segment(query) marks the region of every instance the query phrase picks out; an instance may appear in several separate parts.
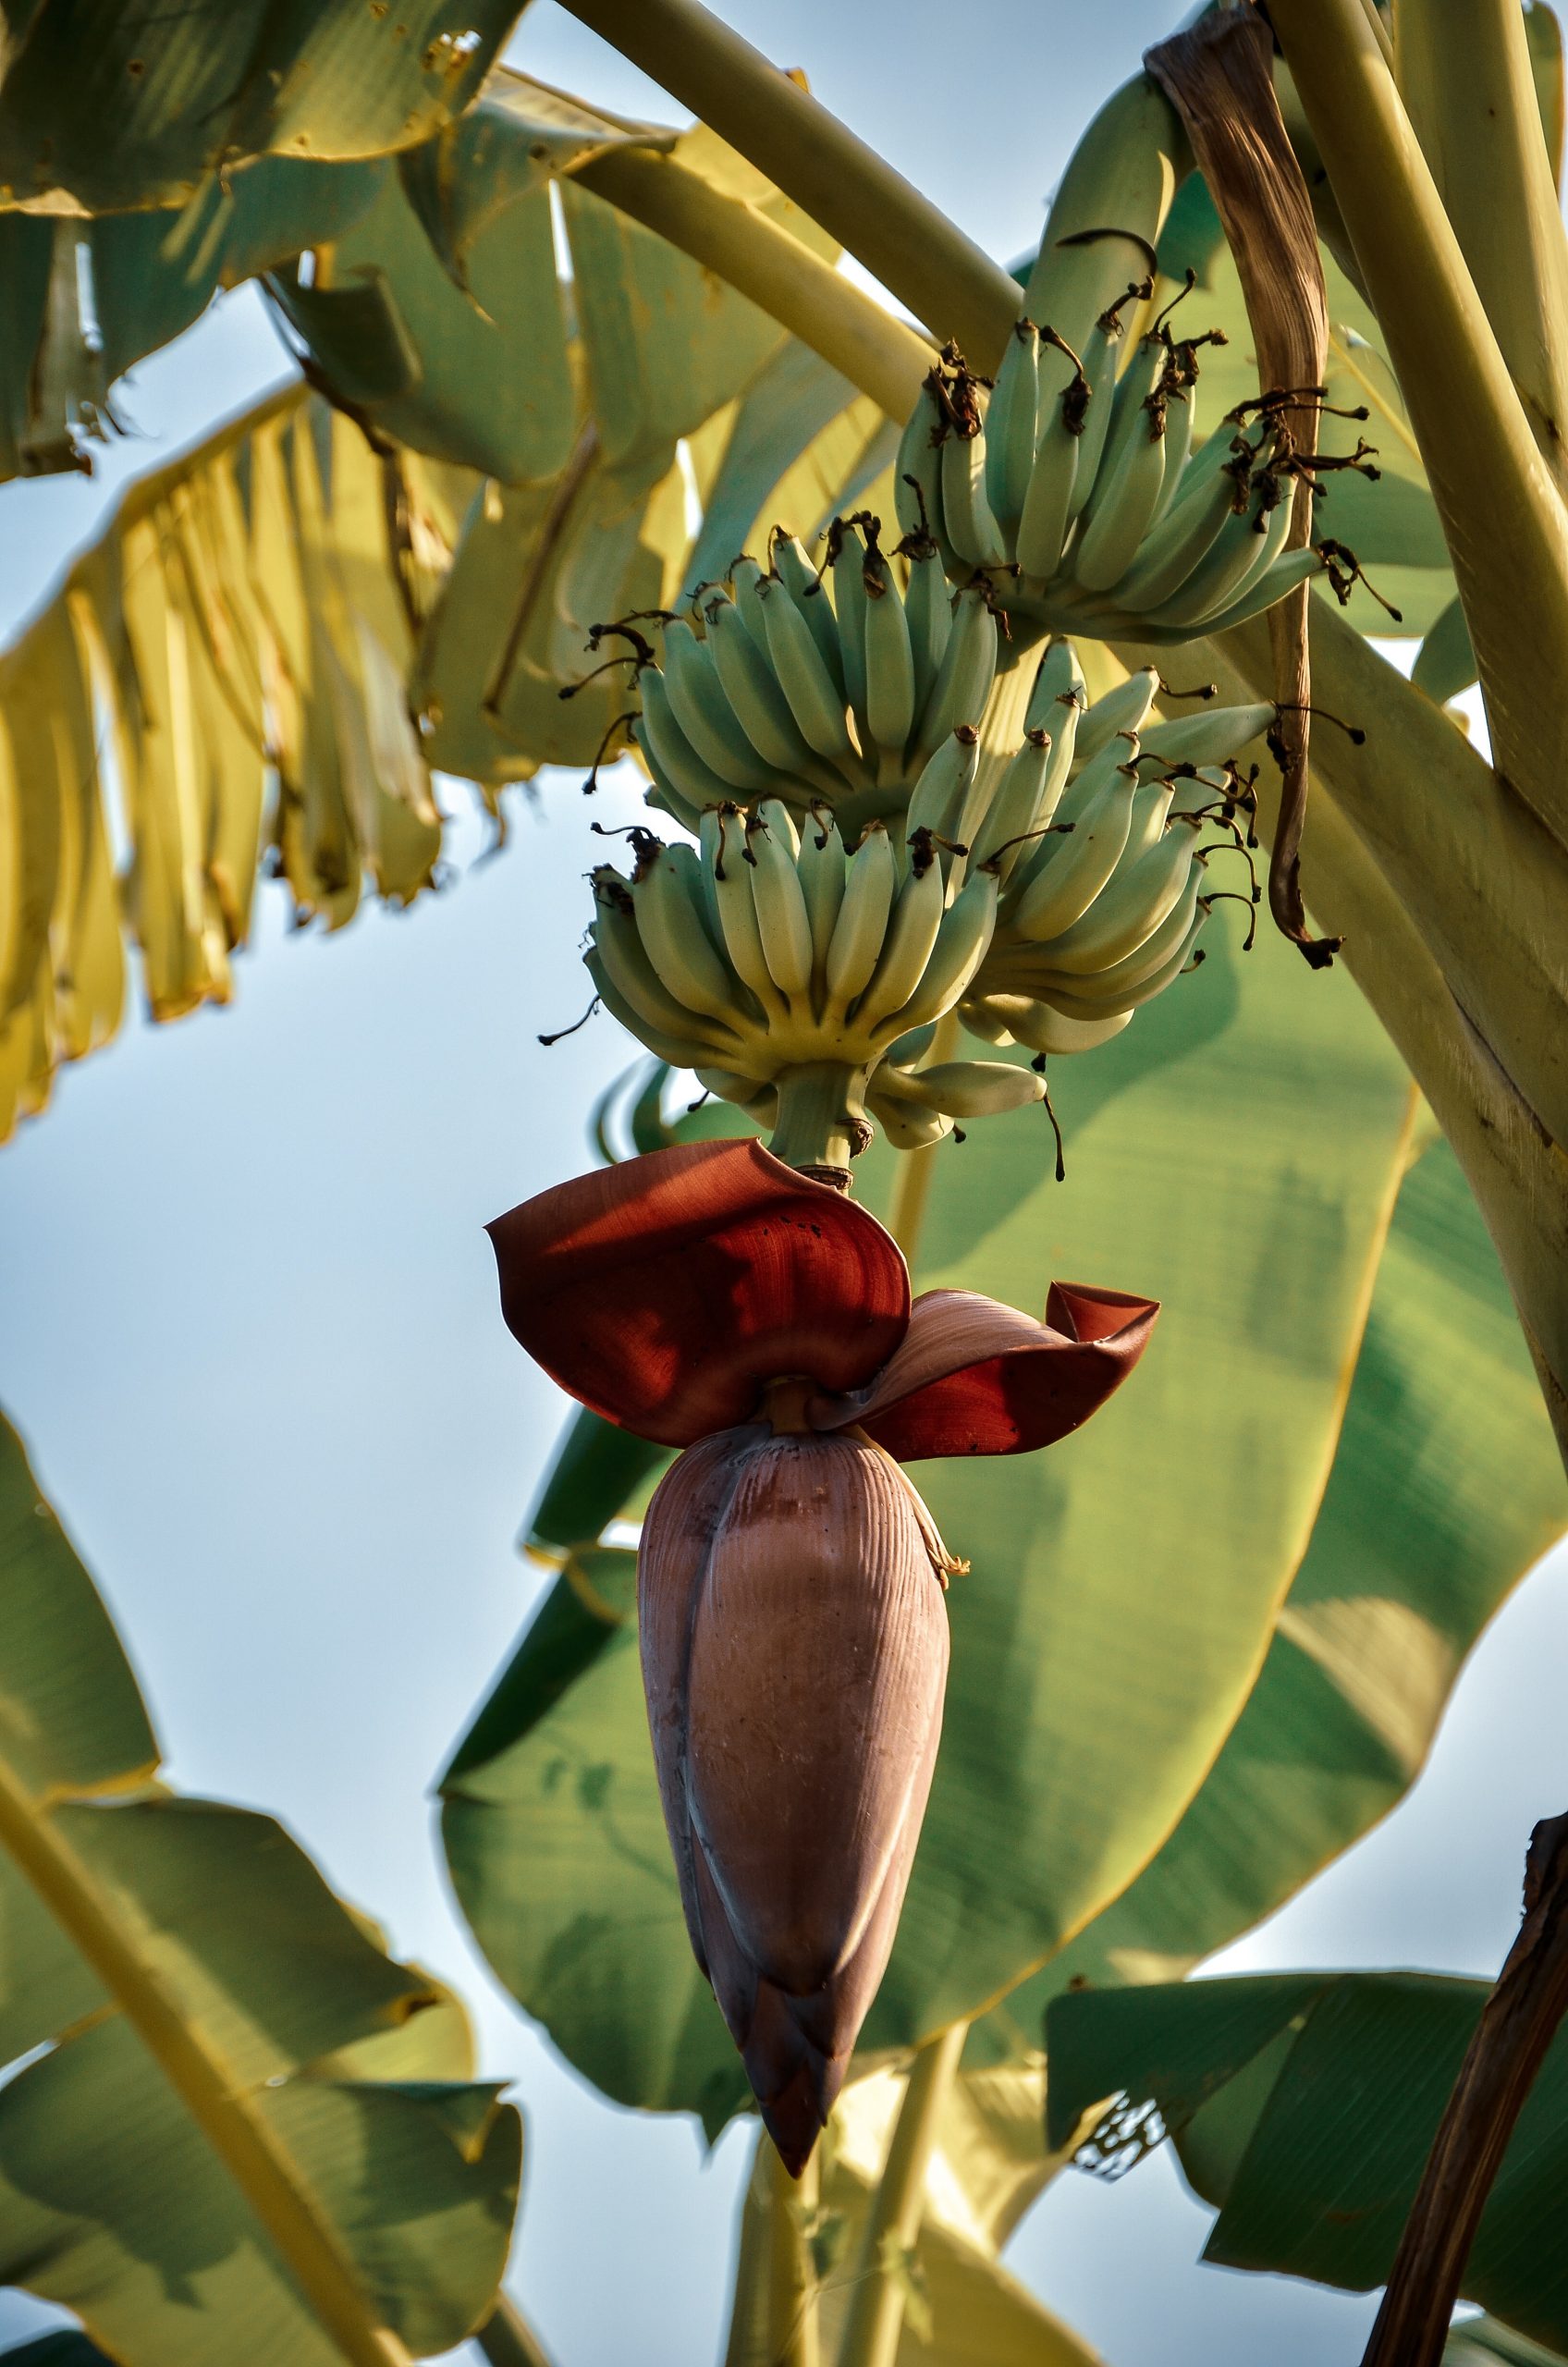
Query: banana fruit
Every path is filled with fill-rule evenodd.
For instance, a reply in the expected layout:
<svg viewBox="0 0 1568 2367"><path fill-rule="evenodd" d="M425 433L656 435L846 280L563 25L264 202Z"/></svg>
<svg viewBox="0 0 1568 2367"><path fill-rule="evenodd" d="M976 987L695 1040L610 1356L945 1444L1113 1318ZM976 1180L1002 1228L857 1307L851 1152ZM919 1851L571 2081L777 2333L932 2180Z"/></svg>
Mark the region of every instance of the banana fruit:
<svg viewBox="0 0 1568 2367"><path fill-rule="evenodd" d="M1090 705L1071 641L1051 640L1029 678L1020 667L994 687L995 619L982 596L958 595L937 650L869 521L848 521L823 577L806 577L804 554L707 590L704 634L676 619L666 634L666 663L642 668L648 753L685 797L699 843L669 843L638 828L629 877L606 865L593 874L596 908L587 959L602 1000L649 1048L782 1135L805 1078L841 1077L851 1124L874 1122L901 1148L935 1143L961 1122L1041 1098L1033 1072L1011 1061L942 1062L925 1069L937 1022L954 1010L983 1040L1050 1053L1089 1049L1112 1037L1189 963L1205 918L1206 825L1235 836L1236 758L1273 712L1256 705L1206 709L1169 721L1153 710L1162 683L1146 668ZM777 785L759 797L726 794L718 766L764 767ZM851 761L876 807L851 837ZM733 759L736 732L745 732L750 756ZM827 774L840 793L810 791Z"/></svg>
<svg viewBox="0 0 1568 2367"><path fill-rule="evenodd" d="M1325 563L1314 548L1284 549L1298 479L1312 477L1284 423L1286 398L1267 391L1199 435L1199 351L1219 334L1182 335L1170 319L1185 288L1158 283L1157 248L1174 189L1192 159L1170 103L1142 75L1107 102L1069 162L994 385L972 374L954 346L945 347L905 427L897 461L899 516L907 537L926 536L954 583L987 580L996 604L1018 627L1171 644L1226 627L1271 606ZM1364 467L1366 446L1338 463Z"/></svg>
<svg viewBox="0 0 1568 2367"><path fill-rule="evenodd" d="M820 575L797 540L774 532L767 571L749 557L736 559L729 582L700 586L689 615L666 618L658 651L647 644L637 671L642 708L633 732L660 808L693 830L703 812L726 803L778 798L802 815L815 803L832 809L851 841L871 819L903 808L927 761L960 730L976 730L986 713L998 670L998 628L986 585L950 591L934 542L918 531L885 552L877 517L859 512L831 523Z"/></svg>

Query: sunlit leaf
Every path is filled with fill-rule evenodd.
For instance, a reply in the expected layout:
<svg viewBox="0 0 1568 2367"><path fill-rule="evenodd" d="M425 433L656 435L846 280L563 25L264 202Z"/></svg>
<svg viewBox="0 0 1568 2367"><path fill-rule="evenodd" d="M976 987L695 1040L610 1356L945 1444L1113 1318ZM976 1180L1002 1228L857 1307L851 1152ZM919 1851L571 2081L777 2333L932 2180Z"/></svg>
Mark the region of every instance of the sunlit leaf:
<svg viewBox="0 0 1568 2367"><path fill-rule="evenodd" d="M468 485L408 454L375 455L352 423L297 388L262 404L188 457L131 488L104 534L0 666L0 1135L45 1099L53 1067L109 1039L123 1008L122 912L140 947L152 1013L167 1018L231 993L229 956L246 939L258 866L275 847L301 918L319 913L336 926L354 911L364 875L382 896L404 904L430 883L442 840L427 766L403 695L418 619L458 529L450 504ZM116 894L108 817L116 810L129 844L129 876Z"/></svg>
<svg viewBox="0 0 1568 2367"><path fill-rule="evenodd" d="M1061 2164L1043 2156L1044 2068L1035 2063L959 2077L942 2108L925 2182L922 2226L907 2275L906 2305L897 2360L907 2367L1095 2367L1098 2356L1011 2275L999 2260L1001 2247L1033 2196ZM861 2266L866 2218L906 2085L903 2073L888 2069L855 2082L842 2095L823 2146L820 2199L809 2209L785 2191L762 2147L746 2196L726 2367L766 2367L777 2355L777 2332L768 2320L768 2265L776 2246L775 2215L789 2211L815 2269L820 2337L827 2356L836 2355Z"/></svg>
<svg viewBox="0 0 1568 2367"><path fill-rule="evenodd" d="M416 1968L390 1959L374 1924L343 1906L285 1829L259 1813L174 1794L158 1779L158 1748L135 1680L94 1586L39 1493L15 1433L0 1427L0 1908L7 1939L0 1981L0 2277L71 2309L126 2367L227 2367L231 2359L327 2363L373 2354L385 2328L417 2356L448 2349L487 2311L504 2264L517 2191L521 2129L493 2086L475 2084L466 2025L455 1999Z"/></svg>
<svg viewBox="0 0 1568 2367"><path fill-rule="evenodd" d="M344 0L280 7L263 0L196 0L174 12L147 0L42 0L13 18L0 79L0 203L48 213L97 213L173 205L191 198L220 166L227 173L267 153L335 160L372 156L424 140L463 112L521 9L515 0L401 0L396 8Z"/></svg>
<svg viewBox="0 0 1568 2367"><path fill-rule="evenodd" d="M1485 1982L1399 1972L1266 1976L1111 1992L1081 1991L1058 1999L1047 2017L1052 2068L1048 2119L1052 2138L1064 2140L1080 2114L1108 2096L1153 2103L1198 2194L1219 2211L1203 2256L1231 2267L1287 2273L1359 2290L1384 2283L1439 2118L1488 1992ZM1556 2236L1568 2163L1568 2034L1559 2033L1511 2137L1464 2266L1461 2290L1529 2337L1560 2349L1568 2338L1568 2268Z"/></svg>
<svg viewBox="0 0 1568 2367"><path fill-rule="evenodd" d="M1432 1140L1401 1186L1332 1471L1306 1555L1282 1607L1261 1674L1206 1782L1168 1842L1132 1886L1045 1970L1009 1997L986 2027L992 2043L1037 2046L1046 2002L1076 1977L1100 1986L1175 1976L1259 1922L1392 1808L1419 1772L1465 1655L1514 1585L1562 1529L1567 1509L1558 1455L1525 1345L1479 1214L1446 1144Z"/></svg>

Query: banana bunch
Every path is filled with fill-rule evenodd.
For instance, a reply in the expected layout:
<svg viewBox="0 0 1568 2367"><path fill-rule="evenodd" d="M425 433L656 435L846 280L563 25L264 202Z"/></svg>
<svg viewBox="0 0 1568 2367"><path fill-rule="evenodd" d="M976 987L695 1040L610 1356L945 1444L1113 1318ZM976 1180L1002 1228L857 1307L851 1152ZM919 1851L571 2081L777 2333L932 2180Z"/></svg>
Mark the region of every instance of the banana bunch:
<svg viewBox="0 0 1568 2367"><path fill-rule="evenodd" d="M708 807L699 817L699 845L666 844L650 831L635 831L631 877L606 865L594 873L596 911L585 960L602 1002L648 1048L673 1066L693 1070L705 1089L781 1132L791 1109L827 1081L845 1103L852 1147L869 1140L868 1105L901 1147L941 1139L953 1120L1039 1098L1044 1089L1026 1069L984 1061L949 1063L913 1073L938 1021L968 990L990 941L1000 884L997 867L966 863L921 819L895 837L880 820L870 822L851 852L825 805L800 830L783 800L766 797L749 814L730 801ZM933 812L962 804L975 767L975 731L965 726L928 763L915 794Z"/></svg>
<svg viewBox="0 0 1568 2367"><path fill-rule="evenodd" d="M1170 101L1142 75L1108 101L1076 149L1052 207L1019 319L993 384L974 376L950 347L930 375L903 437L897 468L900 521L907 532L930 534L953 582L987 574L999 607L1054 631L1172 644L1228 626L1268 607L1324 562L1309 549L1285 550L1299 461L1277 396L1240 407L1197 441L1198 351L1218 334L1180 338L1169 325L1175 300L1157 313L1156 250L1173 190L1192 163Z"/></svg>
<svg viewBox="0 0 1568 2367"><path fill-rule="evenodd" d="M987 950L960 1009L966 1028L992 1044L1022 1043L1045 1055L1089 1050L1121 1032L1138 1007L1157 995L1189 965L1214 896L1204 894L1207 856L1221 846L1245 847L1234 819L1240 791L1233 759L1274 716L1266 705L1214 709L1143 729L1160 683L1151 668L1133 675L1077 718L1081 682L1071 644L1057 642L1043 658L1028 713L1035 718L1053 708L1063 715L1068 754L1048 770L1031 826L1015 833L999 798L976 836L975 858L991 852L1000 880L998 917ZM1205 826L1217 818L1220 836L1202 844Z"/></svg>
<svg viewBox="0 0 1568 2367"><path fill-rule="evenodd" d="M1115 374L1120 315L1109 312L1097 325L1094 374L1072 354L1073 374L1060 392L1044 393L1060 339L1027 318L1019 321L993 388L973 376L951 348L929 375L900 444L898 495L900 521L929 533L953 579L986 576L998 607L1054 631L1172 644L1224 629L1267 608L1323 565L1312 547L1285 551L1294 492L1294 446L1268 406L1245 406L1227 415L1194 454L1196 342L1176 343L1162 322L1139 338L1119 379Z"/></svg>
<svg viewBox="0 0 1568 2367"><path fill-rule="evenodd" d="M728 583L703 585L692 601L692 616L667 619L658 662L650 649L638 672L643 710L633 728L655 788L650 800L695 832L703 812L729 802L782 801L802 815L816 803L833 809L851 842L869 820L900 813L923 768L959 727L978 727L990 696L998 661L998 629L986 586L951 594L930 536L908 536L892 558L880 548L880 521L863 511L828 528L827 565L819 575L798 541L775 530L766 572L750 557L736 559Z"/></svg>

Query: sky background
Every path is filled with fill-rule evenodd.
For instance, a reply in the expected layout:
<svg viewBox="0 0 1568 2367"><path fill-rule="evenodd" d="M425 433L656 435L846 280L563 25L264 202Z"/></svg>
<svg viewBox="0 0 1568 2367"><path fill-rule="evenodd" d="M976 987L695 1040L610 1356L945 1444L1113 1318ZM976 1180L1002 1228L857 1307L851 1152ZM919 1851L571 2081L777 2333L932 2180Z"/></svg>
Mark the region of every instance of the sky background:
<svg viewBox="0 0 1568 2367"><path fill-rule="evenodd" d="M733 2129L707 2159L692 2124L618 2110L585 2087L491 1981L449 1905L435 1845L428 1789L529 1614L542 1582L512 1545L564 1410L499 1324L484 1220L584 1163L586 1111L634 1049L606 1018L550 1054L534 1038L581 1010L582 875L594 857L573 779L544 777L536 808L517 798L512 846L491 865L461 786L449 784L456 884L401 916L369 908L337 938L286 935L283 890L265 887L236 1004L155 1032L136 1015L116 1045L62 1079L53 1110L0 1155L0 1396L105 1592L150 1695L176 1783L274 1810L408 1953L456 1981L476 2013L486 2074L509 2079L529 2120L526 2193L510 2281L562 2367L703 2367L719 2356L748 2133ZM1000 259L1029 246L1077 129L1170 18L1140 0L1099 10L1025 0L729 3L717 12L770 49ZM1558 1553L1521 1587L1461 1679L1427 1772L1389 1822L1214 1968L1403 1964L1490 1974L1515 1932L1523 1848L1533 1821L1566 1805L1561 1672L1568 1662L1568 1557ZM1011 2264L1119 2367L1355 2367L1372 2303L1194 2264L1209 2222L1162 2152L1117 2187L1061 2178L1013 2238ZM257 300L242 292L133 377L121 405L137 433L102 456L95 480L55 479L0 488L0 632L8 637L123 484L282 378L288 364ZM679 111L549 0L536 0L510 52L513 63L618 110L674 121ZM0 2296L0 2340L42 2323L32 2304ZM606 790L631 817L635 785Z"/></svg>

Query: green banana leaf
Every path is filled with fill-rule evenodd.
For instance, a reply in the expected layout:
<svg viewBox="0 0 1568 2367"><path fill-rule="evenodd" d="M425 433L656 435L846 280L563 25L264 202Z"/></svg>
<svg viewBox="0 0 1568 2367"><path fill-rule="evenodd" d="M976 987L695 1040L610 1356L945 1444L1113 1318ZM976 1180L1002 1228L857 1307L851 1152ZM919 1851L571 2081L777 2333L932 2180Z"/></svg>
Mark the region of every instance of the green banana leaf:
<svg viewBox="0 0 1568 2367"><path fill-rule="evenodd" d="M1284 2273L1359 2290L1384 2283L1444 2104L1488 1993L1484 1982L1403 1972L1270 1976L1063 1995L1051 2005L1046 2021L1052 2070L1047 2109L1048 2141L1064 2142L1082 2114L1108 2097L1122 2099L1095 2132L1088 2150L1111 2158L1141 2105L1152 2102L1193 2186L1219 2213L1203 2257L1231 2267ZM1568 2169L1568 2033L1558 2034L1509 2142L1465 2266L1461 2291L1531 2339L1560 2349L1568 2341L1568 2262L1558 2236Z"/></svg>
<svg viewBox="0 0 1568 2367"><path fill-rule="evenodd" d="M264 0L193 0L173 11L139 0L38 0L11 18L0 76L0 205L43 214L97 214L183 204L213 180L268 153L339 160L374 156L426 140L458 117L473 98L522 8L514 0L399 0L396 10L340 0L281 8Z"/></svg>
<svg viewBox="0 0 1568 2367"><path fill-rule="evenodd" d="M1108 1907L1159 1846L1204 1777L1254 1678L1317 1515L1406 1146L1412 1102L1407 1081L1352 990L1336 977L1305 985L1284 946L1263 940L1243 961L1216 934L1210 963L1090 1062L1064 1065L1056 1092L1068 1142L1068 1185L1056 1186L1042 1112L994 1121L938 1154L916 1283L958 1283L1038 1306L1053 1274L1148 1293L1167 1303L1155 1347L1128 1389L1084 1431L1047 1456L923 1466L917 1476L949 1545L974 1563L950 1597L954 1650L941 1759L897 1949L864 2035L867 2049L901 2046L1011 1990ZM736 2076L732 2051L685 1947L658 1815L631 1636L594 1640L562 1581L539 1623L574 1621L583 1664L567 1675L551 1629L532 1632L444 1778L444 1835L459 1898L497 1974L586 2074L621 2100L718 2113ZM631 1918L662 1936L632 2000L620 1960ZM885 1208L895 1162L873 1151L864 1194Z"/></svg>
<svg viewBox="0 0 1568 2367"><path fill-rule="evenodd" d="M1331 1473L1307 1552L1280 1614L1262 1671L1212 1770L1170 1837L1133 1885L1046 1969L1014 1992L976 2033L970 2047L1035 2046L1047 2002L1075 1979L1100 1987L1175 1977L1258 1923L1393 1808L1420 1771L1464 1657L1519 1578L1562 1530L1567 1512L1560 1461L1524 1343L1478 1211L1446 1143L1431 1138L1402 1184Z"/></svg>
<svg viewBox="0 0 1568 2367"><path fill-rule="evenodd" d="M131 1669L92 1580L40 1494L16 1434L0 1424L0 1910L7 1939L0 1979L0 2061L14 2067L0 2091L0 2278L75 2311L124 2367L226 2367L233 2358L301 2367L435 2353L459 2341L489 2312L505 2262L518 2191L521 2124L494 2086L474 2082L466 2023L455 1998L415 1968L390 1959L374 1925L338 1900L288 1832L267 1816L173 1793L158 1779L159 1748Z"/></svg>
<svg viewBox="0 0 1568 2367"><path fill-rule="evenodd" d="M916 2245L898 2265L905 2285L905 2310L896 2357L898 2367L1097 2367L1097 2355L1024 2288L1001 2264L1000 2250L1032 2200L1066 2157L1042 2160L1039 2139L1044 2109L1043 2061L959 2076L942 2106L925 2184L922 2221ZM857 2081L844 2091L820 2151L821 2192L810 2210L783 2187L766 2143L760 2144L745 2201L726 2367L771 2367L778 2355L778 2326L770 2320L768 2266L778 2247L778 2215L788 2213L814 2274L823 2354L836 2357L862 2260L866 2218L906 2087L903 2072L888 2070Z"/></svg>
<svg viewBox="0 0 1568 2367"><path fill-rule="evenodd" d="M1489 2314L1457 2323L1446 2344L1442 2356L1442 2367L1562 2367L1562 2353L1533 2342Z"/></svg>
<svg viewBox="0 0 1568 2367"><path fill-rule="evenodd" d="M1352 470L1326 473L1315 510L1314 535L1331 537L1352 547L1383 598L1402 613L1396 621L1358 584L1345 612L1360 631L1378 635L1423 635L1455 595L1443 535L1395 378L1382 354L1377 318L1331 255L1323 253L1330 325L1327 403L1349 411L1366 404L1371 415L1366 423L1325 417L1319 442L1328 454L1352 451L1359 435L1376 448L1376 481ZM1200 350L1195 433L1204 437L1234 404L1256 397L1259 381L1254 341L1240 283L1207 184L1194 172L1178 191L1159 243L1160 267L1167 278L1179 286L1184 270L1194 269L1198 282L1172 320L1173 334L1194 335L1217 326L1229 342Z"/></svg>
<svg viewBox="0 0 1568 2367"><path fill-rule="evenodd" d="M86 448L116 423L115 384L141 359L174 339L201 316L216 292L276 268L305 248L331 241L369 208L394 168L382 162L336 165L277 156L262 161L227 183L212 182L188 209L109 215L88 220L13 214L0 215L0 272L4 277L6 334L0 353L0 479L86 467Z"/></svg>

